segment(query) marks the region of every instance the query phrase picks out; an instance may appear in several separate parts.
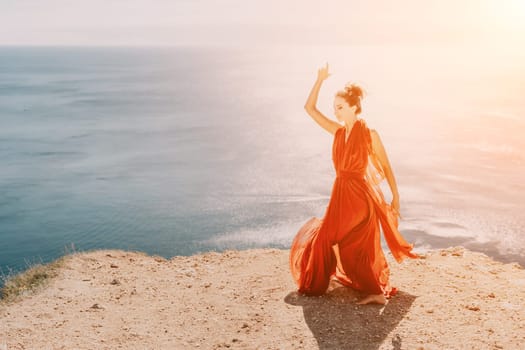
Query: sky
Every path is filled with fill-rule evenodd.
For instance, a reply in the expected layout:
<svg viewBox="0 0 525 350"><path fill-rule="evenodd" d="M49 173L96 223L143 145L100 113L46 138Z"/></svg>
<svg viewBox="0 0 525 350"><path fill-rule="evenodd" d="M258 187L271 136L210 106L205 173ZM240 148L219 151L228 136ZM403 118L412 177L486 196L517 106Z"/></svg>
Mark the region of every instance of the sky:
<svg viewBox="0 0 525 350"><path fill-rule="evenodd" d="M96 0L84 1L58 0L0 0L0 45L140 45L166 46L183 45L248 45L289 44L341 45L364 44L482 44L523 45L525 33L525 0L367 0L327 0L323 1L305 0L122 0Z"/></svg>

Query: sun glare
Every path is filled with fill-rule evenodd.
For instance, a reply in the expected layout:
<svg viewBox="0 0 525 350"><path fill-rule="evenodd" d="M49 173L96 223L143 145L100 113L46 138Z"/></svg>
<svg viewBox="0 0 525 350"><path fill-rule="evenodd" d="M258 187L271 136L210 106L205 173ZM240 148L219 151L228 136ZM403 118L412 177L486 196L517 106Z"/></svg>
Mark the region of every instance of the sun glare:
<svg viewBox="0 0 525 350"><path fill-rule="evenodd" d="M501 22L504 27L511 27L510 29L518 27L525 29L525 0L508 0L504 1L490 1L489 11L494 15L494 18Z"/></svg>

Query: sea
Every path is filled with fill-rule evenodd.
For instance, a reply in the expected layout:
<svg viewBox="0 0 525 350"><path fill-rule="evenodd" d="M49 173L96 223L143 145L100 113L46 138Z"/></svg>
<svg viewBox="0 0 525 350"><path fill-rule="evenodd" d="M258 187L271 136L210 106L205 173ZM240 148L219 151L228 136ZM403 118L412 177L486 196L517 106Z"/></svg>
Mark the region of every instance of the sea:
<svg viewBox="0 0 525 350"><path fill-rule="evenodd" d="M265 248L289 248L295 233L311 216L323 217L335 176L331 155L333 136L318 126L305 112L303 107L320 67L328 64L331 75L323 84L316 107L334 121L333 96L349 82L358 83L365 91L360 117L380 135L393 168L400 195L401 212L400 231L420 251L460 245L504 261L525 265L525 213L525 51L505 47L406 45L302 46L259 46L85 47L0 47L0 276L6 277L38 263L46 263L71 252L98 249L137 250L166 257L232 249ZM392 199L386 180L382 185L387 200Z"/></svg>

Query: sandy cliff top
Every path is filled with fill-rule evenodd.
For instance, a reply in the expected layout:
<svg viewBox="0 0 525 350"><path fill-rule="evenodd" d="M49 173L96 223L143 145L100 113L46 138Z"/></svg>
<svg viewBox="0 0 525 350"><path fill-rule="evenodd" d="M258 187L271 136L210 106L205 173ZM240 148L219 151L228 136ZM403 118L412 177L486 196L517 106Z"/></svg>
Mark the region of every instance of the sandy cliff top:
<svg viewBox="0 0 525 350"><path fill-rule="evenodd" d="M190 348L213 349L450 349L519 349L525 341L525 271L519 265L496 262L484 255L457 248L428 253L425 259L409 260L398 265L389 257L392 284L401 291L384 306L354 304L359 294L334 282L324 297L305 297L297 295L288 267L288 250L267 249L206 253L189 257L175 257L169 260L136 252L102 250L75 254L66 257L56 276L43 288L14 302L0 304L0 349L181 349Z"/></svg>

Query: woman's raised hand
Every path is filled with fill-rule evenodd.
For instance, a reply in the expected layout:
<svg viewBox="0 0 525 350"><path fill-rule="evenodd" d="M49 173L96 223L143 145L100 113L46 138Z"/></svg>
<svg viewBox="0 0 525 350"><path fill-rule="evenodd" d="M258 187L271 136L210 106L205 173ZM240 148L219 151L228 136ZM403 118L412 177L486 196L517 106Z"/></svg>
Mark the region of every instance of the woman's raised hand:
<svg viewBox="0 0 525 350"><path fill-rule="evenodd" d="M326 63L326 65L318 70L318 79L319 81L323 81L328 78L331 74L328 71L328 63Z"/></svg>

